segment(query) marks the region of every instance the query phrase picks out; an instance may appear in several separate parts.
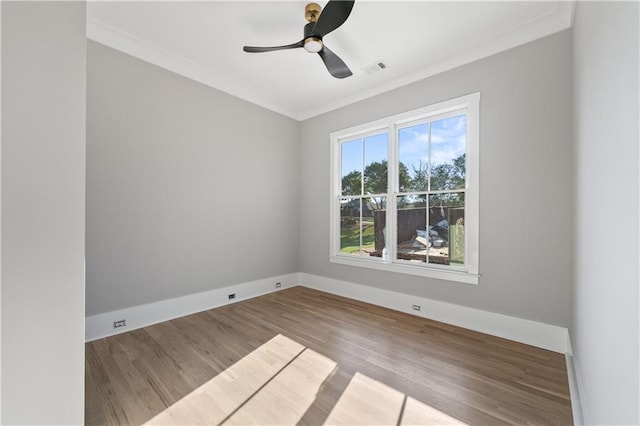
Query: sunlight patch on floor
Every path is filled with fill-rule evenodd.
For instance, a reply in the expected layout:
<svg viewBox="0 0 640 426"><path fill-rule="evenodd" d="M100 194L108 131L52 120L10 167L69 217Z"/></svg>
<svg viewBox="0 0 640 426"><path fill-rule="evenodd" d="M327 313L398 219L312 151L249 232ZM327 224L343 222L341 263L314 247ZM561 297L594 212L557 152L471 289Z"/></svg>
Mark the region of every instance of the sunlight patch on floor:
<svg viewBox="0 0 640 426"><path fill-rule="evenodd" d="M356 373L353 377L329 415L325 424L330 425L353 425L357 424L364 425L395 425L400 417L404 394L394 389L368 377L360 373Z"/></svg>
<svg viewBox="0 0 640 426"><path fill-rule="evenodd" d="M298 357L240 409L223 424L234 425L295 425L304 415L315 399L320 387L336 366L335 362L309 349L305 349Z"/></svg>
<svg viewBox="0 0 640 426"><path fill-rule="evenodd" d="M466 424L434 408L429 406L361 373L357 372L348 385L326 420L325 425L461 425Z"/></svg>
<svg viewBox="0 0 640 426"><path fill-rule="evenodd" d="M313 351L282 335L277 335L218 375L148 421L147 425L205 424L294 424L299 421L313 402L321 385L336 367L335 362Z"/></svg>
<svg viewBox="0 0 640 426"><path fill-rule="evenodd" d="M278 335L231 366L227 369L151 419L145 424L156 425L197 424L219 424L231 415L305 349L305 347L281 335Z"/></svg>
<svg viewBox="0 0 640 426"><path fill-rule="evenodd" d="M399 423L401 425L465 425L467 424L415 399L407 396L403 414Z"/></svg>
<svg viewBox="0 0 640 426"><path fill-rule="evenodd" d="M176 425L180 424L205 425L294 425L299 422L315 400L322 385L338 367L336 362L282 335L278 335L148 421L146 425ZM325 425L462 425L465 424L382 383L357 372L353 377L328 416Z"/></svg>

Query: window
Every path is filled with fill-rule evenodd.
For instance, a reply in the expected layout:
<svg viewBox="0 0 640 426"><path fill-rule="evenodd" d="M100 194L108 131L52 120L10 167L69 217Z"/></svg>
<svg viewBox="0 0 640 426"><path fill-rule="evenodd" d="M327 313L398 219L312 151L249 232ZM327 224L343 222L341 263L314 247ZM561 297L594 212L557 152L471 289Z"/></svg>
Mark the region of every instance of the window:
<svg viewBox="0 0 640 426"><path fill-rule="evenodd" d="M331 237L330 258L332 262L475 284L478 280L478 183L479 108L480 94L476 93L340 131L331 134L332 161L331 206Z"/></svg>

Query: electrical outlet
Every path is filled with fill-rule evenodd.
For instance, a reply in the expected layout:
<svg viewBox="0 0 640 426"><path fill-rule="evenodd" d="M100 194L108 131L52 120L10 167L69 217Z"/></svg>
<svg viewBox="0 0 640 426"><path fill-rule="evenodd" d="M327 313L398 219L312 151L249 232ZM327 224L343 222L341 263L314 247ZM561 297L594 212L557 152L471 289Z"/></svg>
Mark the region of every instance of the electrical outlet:
<svg viewBox="0 0 640 426"><path fill-rule="evenodd" d="M126 325L126 319L122 319L124 320L114 321L113 323L113 327L114 329L127 326Z"/></svg>
<svg viewBox="0 0 640 426"><path fill-rule="evenodd" d="M416 311L420 311L421 310L421 306L419 305L412 305L412 309Z"/></svg>
<svg viewBox="0 0 640 426"><path fill-rule="evenodd" d="M281 288L282 285L281 282L276 282L275 284L275 288Z"/></svg>
<svg viewBox="0 0 640 426"><path fill-rule="evenodd" d="M236 298L236 294L234 293L228 295L228 299L231 300Z"/></svg>

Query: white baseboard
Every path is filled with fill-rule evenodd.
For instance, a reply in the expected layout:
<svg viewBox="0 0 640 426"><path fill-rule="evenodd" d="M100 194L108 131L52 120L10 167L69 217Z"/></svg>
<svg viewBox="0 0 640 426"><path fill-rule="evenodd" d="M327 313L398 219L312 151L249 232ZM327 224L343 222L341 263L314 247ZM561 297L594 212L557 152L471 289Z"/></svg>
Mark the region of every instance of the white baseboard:
<svg viewBox="0 0 640 426"><path fill-rule="evenodd" d="M580 391L576 375L573 356L569 354L565 354L566 362L566 366L569 386L573 420L573 425L585 425L583 417Z"/></svg>
<svg viewBox="0 0 640 426"><path fill-rule="evenodd" d="M225 287L204 292L103 313L87 317L85 321L85 340L90 341L129 331L168 320L244 300L298 285L304 286L446 323L562 353L570 353L567 336L568 332L566 328L518 318L410 295L304 273L294 273ZM114 329L113 322L126 319L126 326ZM412 311L412 305L421 305L421 311ZM236 293L236 298L232 300L227 299L230 293ZM275 282L281 282L282 286L276 290Z"/></svg>
<svg viewBox="0 0 640 426"><path fill-rule="evenodd" d="M300 273L299 281L300 285L407 313L477 331L565 354L569 348L567 340L568 332L567 328L462 306L353 283L304 273ZM421 305L421 311L414 311L411 305Z"/></svg>
<svg viewBox="0 0 640 426"><path fill-rule="evenodd" d="M566 362L571 402L573 419L574 425L586 425L590 424L588 417L588 409L586 403L583 383L580 368L573 355L572 349L571 352L566 354ZM571 341L569 333L568 336L569 348L571 348Z"/></svg>
<svg viewBox="0 0 640 426"><path fill-rule="evenodd" d="M248 299L298 285L298 273L293 273L286 275L278 276L240 284L233 285L204 292L118 310L86 317L85 322L85 341L90 341L129 331L168 320ZM113 322L126 319L126 326L113 329ZM236 293L235 299L229 301L228 294ZM276 289L274 285L279 281L282 287Z"/></svg>

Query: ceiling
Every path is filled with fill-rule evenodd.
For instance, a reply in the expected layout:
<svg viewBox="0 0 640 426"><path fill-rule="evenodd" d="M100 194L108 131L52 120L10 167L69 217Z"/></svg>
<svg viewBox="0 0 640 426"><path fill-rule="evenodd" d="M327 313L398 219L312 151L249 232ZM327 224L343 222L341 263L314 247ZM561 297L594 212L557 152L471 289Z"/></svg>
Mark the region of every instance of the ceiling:
<svg viewBox="0 0 640 426"><path fill-rule="evenodd" d="M338 29L324 37L325 44L343 59L354 74L342 80L331 77L318 56L299 49L262 53L244 53L243 45L270 46L294 43L302 39L305 1L89 1L87 28L88 38L297 120L303 120L568 28L572 25L574 1L408 1L383 1L357 0L347 21ZM387 66L371 74L364 69L381 61Z"/></svg>

